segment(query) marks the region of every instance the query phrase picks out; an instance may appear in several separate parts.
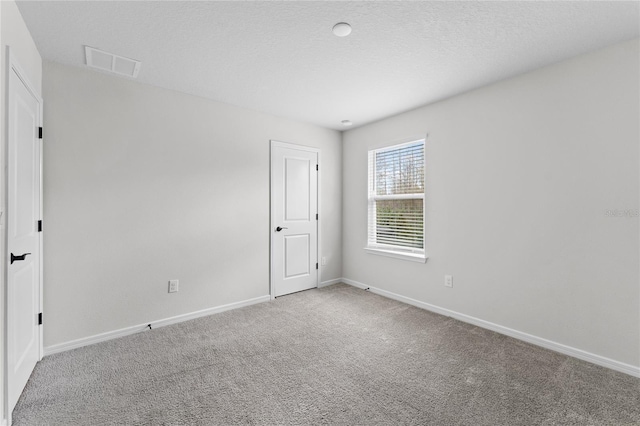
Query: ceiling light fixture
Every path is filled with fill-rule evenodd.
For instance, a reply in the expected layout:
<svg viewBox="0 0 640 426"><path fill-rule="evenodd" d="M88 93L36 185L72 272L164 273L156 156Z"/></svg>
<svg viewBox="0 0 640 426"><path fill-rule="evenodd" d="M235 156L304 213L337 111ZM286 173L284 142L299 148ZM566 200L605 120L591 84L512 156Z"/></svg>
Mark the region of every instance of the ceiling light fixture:
<svg viewBox="0 0 640 426"><path fill-rule="evenodd" d="M341 122L343 126L347 127L352 126L353 123L349 120L342 120Z"/></svg>
<svg viewBox="0 0 640 426"><path fill-rule="evenodd" d="M343 37L347 36L351 33L352 29L349 23L341 22L336 24L335 24L333 28L333 34L339 37Z"/></svg>

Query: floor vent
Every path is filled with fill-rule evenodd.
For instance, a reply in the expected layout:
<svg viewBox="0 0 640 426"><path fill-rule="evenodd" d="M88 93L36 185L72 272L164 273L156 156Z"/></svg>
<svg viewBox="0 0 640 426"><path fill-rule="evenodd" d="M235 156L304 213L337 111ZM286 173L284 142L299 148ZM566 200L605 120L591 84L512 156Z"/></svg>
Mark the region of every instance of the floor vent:
<svg viewBox="0 0 640 426"><path fill-rule="evenodd" d="M85 45L86 61L87 66L120 75L136 78L141 66L141 62L136 60L105 52Z"/></svg>

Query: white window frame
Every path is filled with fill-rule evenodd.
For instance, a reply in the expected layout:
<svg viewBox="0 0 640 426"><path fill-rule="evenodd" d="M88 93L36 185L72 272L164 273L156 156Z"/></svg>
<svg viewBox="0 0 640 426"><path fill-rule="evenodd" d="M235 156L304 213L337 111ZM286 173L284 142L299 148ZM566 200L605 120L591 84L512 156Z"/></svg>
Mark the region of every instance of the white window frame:
<svg viewBox="0 0 640 426"><path fill-rule="evenodd" d="M378 255L422 263L425 263L428 258L425 247L426 243L425 235L426 225L426 216L425 193L385 195L376 195L376 182L375 159L377 153L393 150L400 149L406 146L418 143L422 143L424 152L424 169L426 174L426 137L418 137L404 140L382 148L372 149L368 151L368 204L367 245L364 250L370 254ZM421 199L423 203L423 248L419 249L378 243L371 240L370 228L376 224L376 201L391 200L402 200L404 199Z"/></svg>

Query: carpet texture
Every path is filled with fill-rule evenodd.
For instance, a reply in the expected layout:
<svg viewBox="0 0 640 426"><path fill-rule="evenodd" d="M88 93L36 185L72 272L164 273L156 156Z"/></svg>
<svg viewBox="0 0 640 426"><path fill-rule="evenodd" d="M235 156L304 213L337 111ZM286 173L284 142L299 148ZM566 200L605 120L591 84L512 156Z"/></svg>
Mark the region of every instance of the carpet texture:
<svg viewBox="0 0 640 426"><path fill-rule="evenodd" d="M461 322L347 286L340 284L278 298L274 301L214 315L46 357L38 364L14 412L14 425L226 425L243 424L266 425L330 424L345 425L640 425L640 380Z"/></svg>

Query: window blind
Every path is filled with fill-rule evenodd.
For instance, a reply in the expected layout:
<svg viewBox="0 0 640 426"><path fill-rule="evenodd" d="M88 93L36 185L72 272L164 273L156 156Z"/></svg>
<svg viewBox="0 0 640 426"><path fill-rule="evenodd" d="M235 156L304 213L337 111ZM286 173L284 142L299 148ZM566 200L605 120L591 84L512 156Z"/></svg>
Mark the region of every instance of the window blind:
<svg viewBox="0 0 640 426"><path fill-rule="evenodd" d="M369 203L368 238L368 246L407 251L424 252L424 139L404 144L376 150L369 151L369 188L368 199Z"/></svg>

